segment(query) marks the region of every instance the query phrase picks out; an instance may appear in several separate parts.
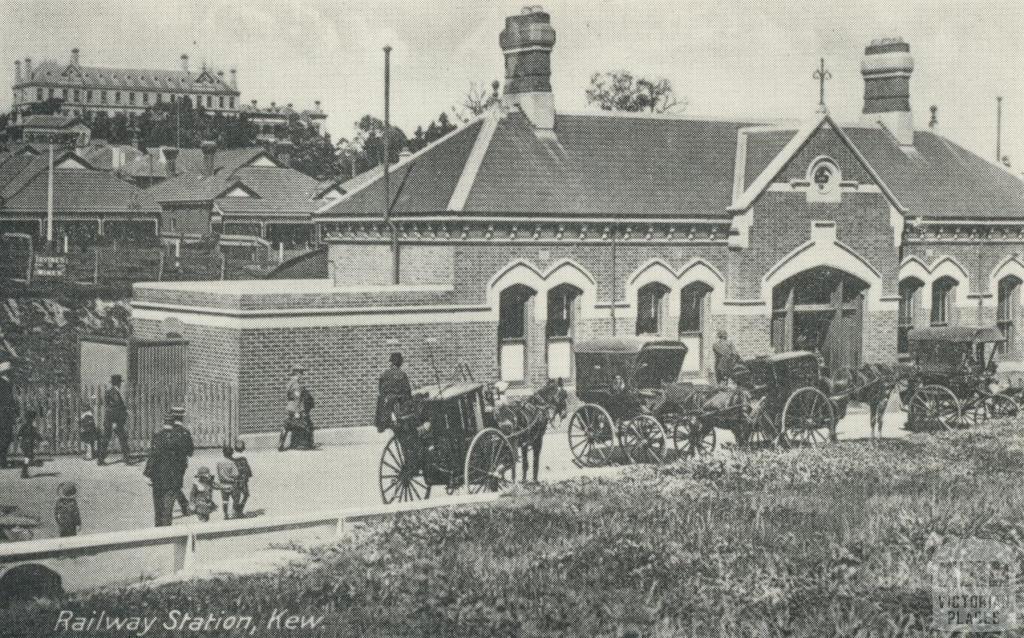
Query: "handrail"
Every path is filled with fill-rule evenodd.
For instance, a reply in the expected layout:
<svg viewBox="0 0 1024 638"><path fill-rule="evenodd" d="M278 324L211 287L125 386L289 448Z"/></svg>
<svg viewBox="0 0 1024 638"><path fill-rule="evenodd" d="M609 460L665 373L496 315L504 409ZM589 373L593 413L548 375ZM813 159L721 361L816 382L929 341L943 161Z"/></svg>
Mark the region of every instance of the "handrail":
<svg viewBox="0 0 1024 638"><path fill-rule="evenodd" d="M335 537L344 536L346 524L386 516L443 508L478 505L494 502L500 496L497 492L436 498L425 501L289 515L263 519L242 519L208 523L194 523L172 526L100 533L71 537L43 539L0 544L0 566L44 559L64 559L112 551L174 544L185 550L175 558L174 572L189 571L197 543L202 541L305 528L331 524L336 526Z"/></svg>

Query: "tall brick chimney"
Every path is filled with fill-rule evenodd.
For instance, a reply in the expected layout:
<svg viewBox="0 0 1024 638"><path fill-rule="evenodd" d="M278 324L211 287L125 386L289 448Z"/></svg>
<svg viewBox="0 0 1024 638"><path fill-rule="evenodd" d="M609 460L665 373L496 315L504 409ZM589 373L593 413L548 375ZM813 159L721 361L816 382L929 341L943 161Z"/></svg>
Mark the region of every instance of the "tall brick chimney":
<svg viewBox="0 0 1024 638"><path fill-rule="evenodd" d="M200 145L203 156L203 176L211 176L214 171L214 159L217 148L216 142L212 141L203 141Z"/></svg>
<svg viewBox="0 0 1024 638"><path fill-rule="evenodd" d="M15 83L19 83L22 81L21 68L21 61L16 59L14 63L15 71Z"/></svg>
<svg viewBox="0 0 1024 638"><path fill-rule="evenodd" d="M505 56L506 77L503 100L506 105L518 105L537 129L554 129L555 110L550 80L551 72L550 57L556 38L555 30L550 26L550 15L537 6L524 8L520 14L506 18L505 29L500 33L499 42Z"/></svg>
<svg viewBox="0 0 1024 638"><path fill-rule="evenodd" d="M79 56L80 50L76 47L71 50L70 63L73 66L79 66Z"/></svg>
<svg viewBox="0 0 1024 638"><path fill-rule="evenodd" d="M163 149L163 153L166 164L166 171L168 178L172 177L177 175L176 166L176 160L180 150L176 147L168 147Z"/></svg>
<svg viewBox="0 0 1024 638"><path fill-rule="evenodd" d="M898 38L885 38L872 41L866 48L861 67L865 83L864 102L861 122L866 125L876 126L880 123L892 133L902 146L913 146L914 130L910 105L910 79L914 66L909 44Z"/></svg>
<svg viewBox="0 0 1024 638"><path fill-rule="evenodd" d="M25 80L32 80L32 61L31 57L25 57Z"/></svg>
<svg viewBox="0 0 1024 638"><path fill-rule="evenodd" d="M232 89L237 89L237 69L231 67L230 72L230 85Z"/></svg>
<svg viewBox="0 0 1024 638"><path fill-rule="evenodd" d="M182 54L181 57L182 69L184 73L189 73L189 69L188 54Z"/></svg>

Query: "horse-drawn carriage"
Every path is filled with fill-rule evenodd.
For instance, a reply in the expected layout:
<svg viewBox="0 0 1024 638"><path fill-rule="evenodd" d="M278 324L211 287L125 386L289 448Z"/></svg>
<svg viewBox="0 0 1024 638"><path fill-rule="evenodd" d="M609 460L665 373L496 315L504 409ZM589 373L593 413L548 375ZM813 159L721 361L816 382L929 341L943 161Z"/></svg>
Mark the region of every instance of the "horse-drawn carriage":
<svg viewBox="0 0 1024 638"><path fill-rule="evenodd" d="M845 412L846 394L828 383L820 368L817 356L812 353L799 351L753 358L738 364L732 376L735 386L681 383L666 388L666 399L659 413L669 429L676 449L682 456L712 452L716 444L716 429L731 430L739 447L754 448L781 443L794 445L811 444L834 440L836 436L837 413Z"/></svg>
<svg viewBox="0 0 1024 638"><path fill-rule="evenodd" d="M1013 417L1019 413L1019 405L1008 392L997 390L995 357L997 345L1005 341L1004 334L996 327L948 326L911 329L908 335L912 361L908 374L900 380L901 395L908 412L907 427L912 430L940 430L973 425L992 418Z"/></svg>
<svg viewBox="0 0 1024 638"><path fill-rule="evenodd" d="M575 347L576 394L583 403L572 413L567 430L570 450L577 464L590 467L608 464L618 456L630 462L661 463L667 450L666 431L657 416L664 398L664 387L676 381L687 352L686 346L678 341L625 337L596 339L579 343Z"/></svg>

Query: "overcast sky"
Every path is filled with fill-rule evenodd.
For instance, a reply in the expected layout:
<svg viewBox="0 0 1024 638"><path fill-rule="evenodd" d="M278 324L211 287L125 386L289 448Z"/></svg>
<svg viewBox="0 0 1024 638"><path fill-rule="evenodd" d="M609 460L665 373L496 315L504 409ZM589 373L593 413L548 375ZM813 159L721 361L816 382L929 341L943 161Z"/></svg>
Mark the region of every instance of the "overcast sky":
<svg viewBox="0 0 1024 638"><path fill-rule="evenodd" d="M557 32L552 81L558 110L585 110L584 92L592 72L618 69L668 78L689 103L688 115L804 118L815 110L818 86L811 76L821 56L833 74L826 102L839 121L854 121L860 112L863 86L858 67L864 46L876 37L901 36L910 42L916 66L911 85L915 124L926 127L929 105L938 105L941 132L988 158L994 157L996 95L1004 96L1004 152L1024 169L1024 43L1024 1L996 0L956 3L940 0L890 0L757 2L581 0L550 0L544 4ZM67 60L71 47L80 47L82 64L176 69L182 52L189 53L194 67L205 61L218 68L237 66L242 99L310 106L321 99L333 137L349 136L353 122L366 112L382 115L382 45L392 44L393 120L409 132L461 101L472 83L485 85L504 76L497 40L505 16L519 11L524 2L390 0L386 2L331 0L1 0L0 5L0 82L10 86L15 58ZM1 106L10 107L10 91L3 91Z"/></svg>

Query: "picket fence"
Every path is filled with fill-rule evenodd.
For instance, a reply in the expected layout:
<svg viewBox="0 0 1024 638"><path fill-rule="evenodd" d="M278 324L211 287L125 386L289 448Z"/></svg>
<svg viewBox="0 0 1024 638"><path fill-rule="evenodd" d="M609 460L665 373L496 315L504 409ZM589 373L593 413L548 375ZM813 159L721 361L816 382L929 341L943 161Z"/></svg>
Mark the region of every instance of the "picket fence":
<svg viewBox="0 0 1024 638"><path fill-rule="evenodd" d="M129 415L127 426L129 444L135 453L148 449L153 434L161 427L164 417L172 407L181 406L185 408L186 422L198 447L217 447L236 438L238 433L237 387L229 383L198 380L190 380L184 396L168 387L127 388L124 393ZM79 419L88 409L92 409L98 429L102 427L106 407L104 399L107 386L83 388L67 386L52 386L33 388L16 388L15 393L23 414L30 409L37 414L36 428L42 437L37 450L42 454L66 454L77 453L83 449L79 436ZM116 437L111 437L110 450L117 451L118 445Z"/></svg>

